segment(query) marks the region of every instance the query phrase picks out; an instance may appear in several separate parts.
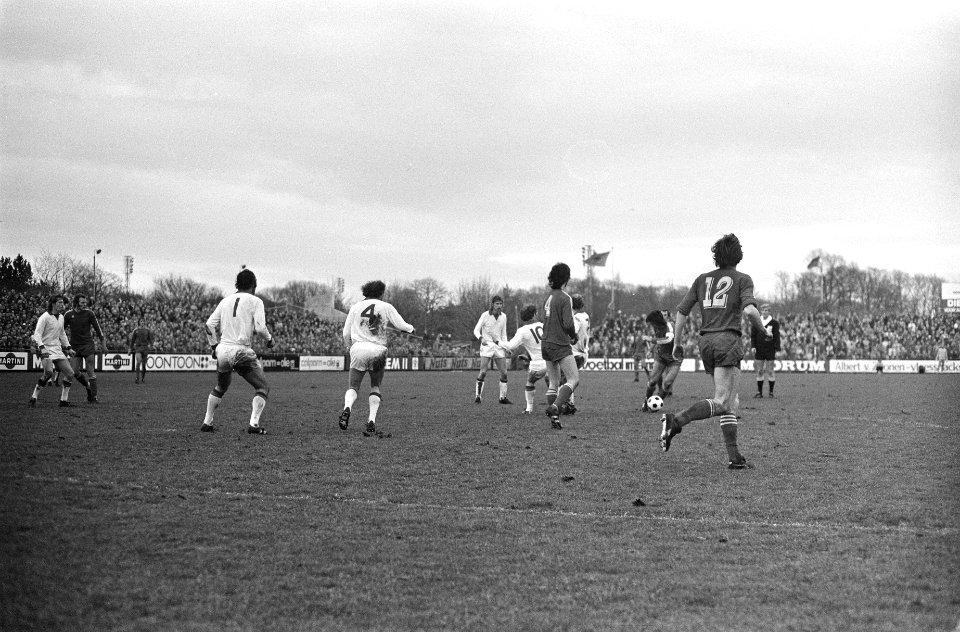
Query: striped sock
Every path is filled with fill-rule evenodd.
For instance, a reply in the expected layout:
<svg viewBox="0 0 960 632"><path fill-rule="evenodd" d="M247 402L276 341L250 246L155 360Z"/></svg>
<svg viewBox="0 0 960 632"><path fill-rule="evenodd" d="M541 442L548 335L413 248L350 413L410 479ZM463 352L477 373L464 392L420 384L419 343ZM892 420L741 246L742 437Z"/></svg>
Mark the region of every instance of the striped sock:
<svg viewBox="0 0 960 632"><path fill-rule="evenodd" d="M724 440L729 459L732 461L740 461L742 457L739 452L737 440L738 438L738 423L736 415L732 414L724 414L720 416L720 427Z"/></svg>

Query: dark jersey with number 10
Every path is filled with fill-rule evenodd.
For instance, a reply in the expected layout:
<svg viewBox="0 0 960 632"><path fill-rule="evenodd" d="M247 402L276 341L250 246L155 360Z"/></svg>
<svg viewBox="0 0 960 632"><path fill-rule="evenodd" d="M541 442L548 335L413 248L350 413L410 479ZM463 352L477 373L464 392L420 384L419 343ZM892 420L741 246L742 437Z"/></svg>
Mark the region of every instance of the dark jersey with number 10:
<svg viewBox="0 0 960 632"><path fill-rule="evenodd" d="M732 268L722 268L699 275L677 307L677 311L687 316L695 305L699 305L701 309L701 321L700 334L729 331L741 334L741 314L745 306L756 303L754 296L754 285L751 277Z"/></svg>

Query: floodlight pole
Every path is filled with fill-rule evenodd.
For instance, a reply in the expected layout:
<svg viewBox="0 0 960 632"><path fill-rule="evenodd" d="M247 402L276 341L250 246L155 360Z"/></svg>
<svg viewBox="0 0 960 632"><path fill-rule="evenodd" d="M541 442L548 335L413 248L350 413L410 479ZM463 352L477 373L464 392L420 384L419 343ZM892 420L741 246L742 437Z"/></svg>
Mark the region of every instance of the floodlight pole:
<svg viewBox="0 0 960 632"><path fill-rule="evenodd" d="M102 252L102 249L97 248L93 256L93 303L96 304L97 298L97 285L96 262L96 256Z"/></svg>

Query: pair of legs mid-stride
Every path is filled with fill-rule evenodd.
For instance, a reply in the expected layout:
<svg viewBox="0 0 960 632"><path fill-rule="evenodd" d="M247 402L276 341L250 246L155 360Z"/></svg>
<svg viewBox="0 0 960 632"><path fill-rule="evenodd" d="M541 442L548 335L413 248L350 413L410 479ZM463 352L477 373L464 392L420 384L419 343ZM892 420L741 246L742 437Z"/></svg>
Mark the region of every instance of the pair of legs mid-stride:
<svg viewBox="0 0 960 632"><path fill-rule="evenodd" d="M218 369L217 384L208 397L206 413L201 429L202 433L216 431L213 425L214 415L231 383L234 370L255 389L253 397L251 415L247 430L248 434L266 434L266 430L260 426L260 419L266 404L270 389L259 361L252 350L241 348L225 348L221 344L217 352Z"/></svg>
<svg viewBox="0 0 960 632"><path fill-rule="evenodd" d="M548 405L545 414L551 418L551 424L554 429L563 429L559 420L560 408L568 403L579 383L579 371L575 357L571 354L554 361L550 360L546 361L548 385L547 400ZM561 384L561 372L566 381Z"/></svg>
<svg viewBox="0 0 960 632"><path fill-rule="evenodd" d="M662 427L659 439L661 449L666 452L670 448L672 440L690 422L718 416L720 428L729 459L728 469L744 469L752 467L741 454L738 447L738 437L740 362L743 356L738 335L727 332L723 333L702 335L700 341L701 358L706 373L712 376L715 389L713 398L699 401L677 414L666 413L661 416Z"/></svg>
<svg viewBox="0 0 960 632"><path fill-rule="evenodd" d="M62 386L59 403L60 407L72 406L69 402L69 394L72 383L72 378L76 375L77 381L89 390L89 382L83 374L74 372L71 362L65 357L60 357L55 359L44 358L42 361L43 373L36 384L29 402L30 407L35 407L40 393L41 389L50 384L55 382L55 373L59 372Z"/></svg>

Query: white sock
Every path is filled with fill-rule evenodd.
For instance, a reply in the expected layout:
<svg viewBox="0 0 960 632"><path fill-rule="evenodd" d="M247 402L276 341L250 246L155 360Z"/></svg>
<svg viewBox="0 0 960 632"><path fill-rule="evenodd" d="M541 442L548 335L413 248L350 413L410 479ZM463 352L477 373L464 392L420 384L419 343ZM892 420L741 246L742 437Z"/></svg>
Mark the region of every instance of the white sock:
<svg viewBox="0 0 960 632"><path fill-rule="evenodd" d="M252 403L252 413L250 421L250 425L258 428L260 417L266 405L266 400L262 395L258 394L254 396Z"/></svg>
<svg viewBox="0 0 960 632"><path fill-rule="evenodd" d="M41 388L40 384L36 384L34 389L32 397L32 399L37 399L39 395Z"/></svg>
<svg viewBox="0 0 960 632"><path fill-rule="evenodd" d="M507 397L508 387L508 382L499 382L500 399L504 399Z"/></svg>
<svg viewBox="0 0 960 632"><path fill-rule="evenodd" d="M62 388L61 401L66 401L70 398L69 397L70 386L63 386Z"/></svg>
<svg viewBox="0 0 960 632"><path fill-rule="evenodd" d="M528 412L532 412L534 405L535 394L535 390L530 389L525 391L526 409Z"/></svg>
<svg viewBox="0 0 960 632"><path fill-rule="evenodd" d="M344 408L351 408L355 402L358 396L357 390L351 388L346 391L344 398Z"/></svg>
<svg viewBox="0 0 960 632"><path fill-rule="evenodd" d="M214 416L214 412L218 407L222 399L222 398L216 396L211 393L208 397L207 408L205 417L203 423L208 425L212 424Z"/></svg>
<svg viewBox="0 0 960 632"><path fill-rule="evenodd" d="M379 392L374 391L370 393L368 400L369 406L369 418L371 421L375 421L380 404L381 400L381 397Z"/></svg>

